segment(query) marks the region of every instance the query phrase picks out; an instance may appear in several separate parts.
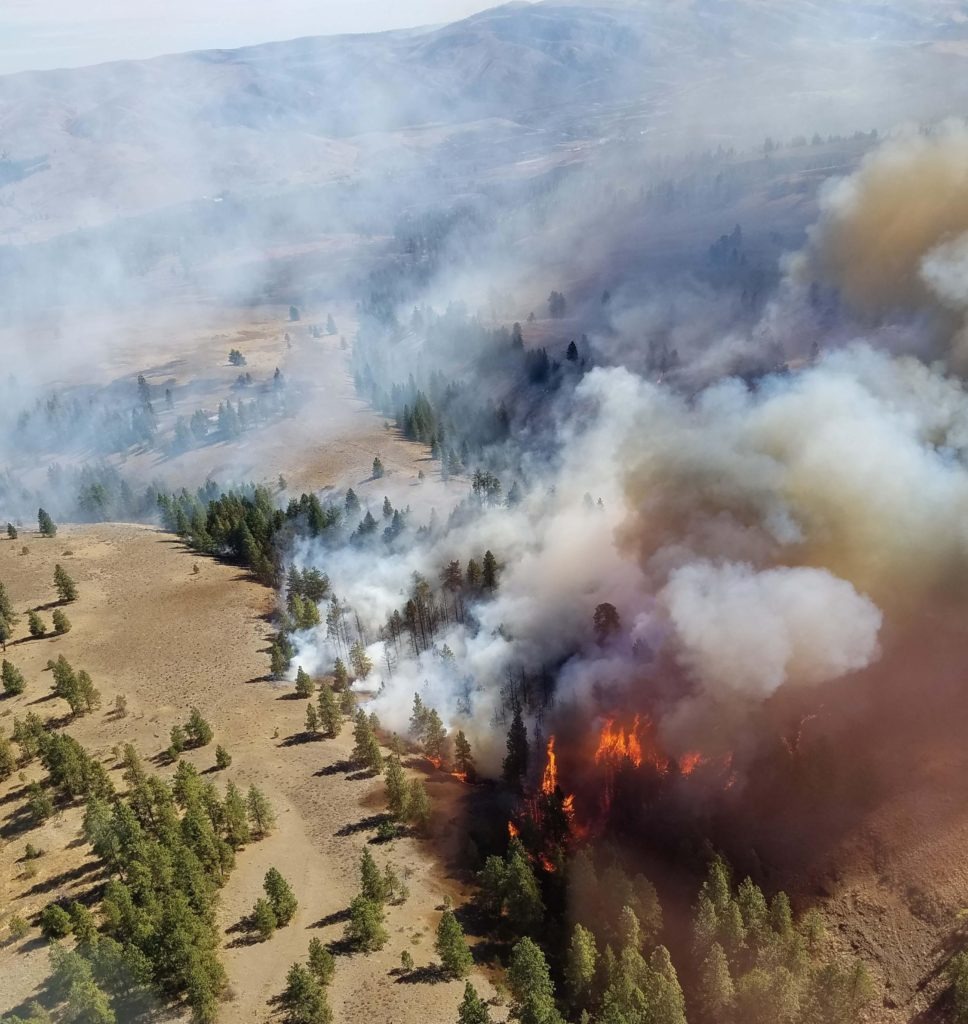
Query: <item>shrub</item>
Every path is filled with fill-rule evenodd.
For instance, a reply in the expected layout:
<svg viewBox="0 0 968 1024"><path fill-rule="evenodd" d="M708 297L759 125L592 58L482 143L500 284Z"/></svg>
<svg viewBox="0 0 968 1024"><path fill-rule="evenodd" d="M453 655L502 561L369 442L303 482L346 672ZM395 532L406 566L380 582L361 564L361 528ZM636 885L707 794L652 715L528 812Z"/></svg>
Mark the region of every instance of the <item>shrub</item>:
<svg viewBox="0 0 968 1024"><path fill-rule="evenodd" d="M49 940L59 939L68 936L72 929L72 920L70 914L62 907L55 903L51 903L40 913L40 925L42 934Z"/></svg>
<svg viewBox="0 0 968 1024"><path fill-rule="evenodd" d="M19 941L25 937L29 931L29 925L26 919L19 915L14 914L9 920L8 925L10 936L13 941Z"/></svg>

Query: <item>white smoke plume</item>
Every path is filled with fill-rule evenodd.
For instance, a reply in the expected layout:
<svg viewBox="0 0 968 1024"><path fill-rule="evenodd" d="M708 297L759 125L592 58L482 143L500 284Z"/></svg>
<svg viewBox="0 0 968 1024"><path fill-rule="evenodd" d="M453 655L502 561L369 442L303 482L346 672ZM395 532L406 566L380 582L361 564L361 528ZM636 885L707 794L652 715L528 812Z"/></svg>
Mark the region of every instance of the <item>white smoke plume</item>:
<svg viewBox="0 0 968 1024"><path fill-rule="evenodd" d="M623 369L597 369L587 375L562 413L560 458L552 470L535 471L525 498L516 508L493 507L403 554L380 557L366 550L298 551L300 563L317 562L330 576L335 592L360 614L376 667L366 685L374 691L373 708L390 728L404 731L415 691L476 741L486 768L496 768L504 744L501 689L517 672L554 674L558 706L581 707L591 716L660 699L680 750L694 740L681 709L691 707L698 724L705 705L763 699L785 686L807 687L848 675L878 660L881 626L904 619L906 609L958 586L968 559L968 405L961 382L913 359L895 357L859 343L797 373L765 379L755 391L735 380L720 381L691 401ZM388 671L377 635L389 612L404 605L415 570L433 581L448 560L480 556L491 548L502 564L499 589L474 604L475 630L453 624L438 637L435 650L400 660ZM600 646L593 628L593 611L600 602L611 602L621 615L621 635ZM321 632L302 637L298 662L325 670L335 656Z"/></svg>

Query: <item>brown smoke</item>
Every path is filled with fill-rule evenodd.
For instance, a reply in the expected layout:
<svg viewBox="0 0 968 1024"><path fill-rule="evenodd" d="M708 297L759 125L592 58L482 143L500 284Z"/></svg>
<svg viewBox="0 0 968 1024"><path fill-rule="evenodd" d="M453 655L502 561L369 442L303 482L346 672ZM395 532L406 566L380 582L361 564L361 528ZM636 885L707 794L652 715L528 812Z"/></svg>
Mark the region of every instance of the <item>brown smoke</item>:
<svg viewBox="0 0 968 1024"><path fill-rule="evenodd" d="M950 251L968 232L968 131L962 124L949 124L935 134L907 134L889 141L867 157L854 174L830 185L821 200L821 217L813 231L801 268L804 279L823 279L838 286L846 300L857 310L874 317L901 310L921 310L963 313L968 307L968 283L953 291L942 279Z"/></svg>

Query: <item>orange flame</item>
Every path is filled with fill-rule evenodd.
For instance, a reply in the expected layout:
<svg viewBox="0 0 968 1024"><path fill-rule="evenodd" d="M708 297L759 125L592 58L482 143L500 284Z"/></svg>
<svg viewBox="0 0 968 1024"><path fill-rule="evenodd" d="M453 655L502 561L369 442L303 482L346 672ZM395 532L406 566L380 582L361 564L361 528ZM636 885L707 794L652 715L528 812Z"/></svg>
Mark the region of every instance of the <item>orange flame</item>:
<svg viewBox="0 0 968 1024"><path fill-rule="evenodd" d="M520 830L518 828L513 822L509 820L508 823L508 832L511 839L517 838L520 834Z"/></svg>
<svg viewBox="0 0 968 1024"><path fill-rule="evenodd" d="M596 763L603 764L613 768L617 767L623 762L628 762L638 769L647 762L661 774L665 774L669 769L669 760L660 753L653 737L653 725L649 718L636 715L628 729L616 725L614 719L609 719L602 730L595 756Z"/></svg>
<svg viewBox="0 0 968 1024"><path fill-rule="evenodd" d="M706 760L702 754L698 752L689 752L682 755L679 760L679 767L680 773L684 776L689 776Z"/></svg>
<svg viewBox="0 0 968 1024"><path fill-rule="evenodd" d="M595 755L595 763L616 763L626 759L636 766L640 768L642 761L641 744L636 734L639 727L639 717L637 714L628 733L620 726L616 728L614 720L608 720L603 728Z"/></svg>
<svg viewBox="0 0 968 1024"><path fill-rule="evenodd" d="M541 786L541 792L546 795L553 795L558 783L556 755L554 751L555 737L552 735L549 739L547 746L547 760L542 779Z"/></svg>

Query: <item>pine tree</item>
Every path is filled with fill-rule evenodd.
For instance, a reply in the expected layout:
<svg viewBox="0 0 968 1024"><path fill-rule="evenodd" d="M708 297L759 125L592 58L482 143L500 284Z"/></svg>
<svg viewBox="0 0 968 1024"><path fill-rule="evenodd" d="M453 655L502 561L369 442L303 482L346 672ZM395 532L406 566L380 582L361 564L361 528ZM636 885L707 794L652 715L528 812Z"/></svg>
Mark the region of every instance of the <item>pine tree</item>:
<svg viewBox="0 0 968 1024"><path fill-rule="evenodd" d="M503 763L503 776L508 785L519 786L527 770L528 760L528 745L527 730L524 723L520 706L516 706L507 738L507 754Z"/></svg>
<svg viewBox="0 0 968 1024"><path fill-rule="evenodd" d="M497 587L498 569L497 560L491 551L487 550L484 555L482 565L481 578L484 589L493 590Z"/></svg>
<svg viewBox="0 0 968 1024"><path fill-rule="evenodd" d="M333 691L327 684L323 683L320 688L318 699L318 705L320 725L324 733L331 738L335 738L340 734L342 727L342 716Z"/></svg>
<svg viewBox="0 0 968 1024"><path fill-rule="evenodd" d="M332 1013L327 1002L325 991L322 985L305 966L297 963L291 966L287 976L287 984L283 994L282 1001L286 1009L288 1024L331 1024Z"/></svg>
<svg viewBox="0 0 968 1024"><path fill-rule="evenodd" d="M473 963L473 959L460 924L452 911L446 910L441 917L436 933L435 948L445 971L453 977L462 978L468 974Z"/></svg>
<svg viewBox="0 0 968 1024"><path fill-rule="evenodd" d="M544 906L534 872L519 843L512 845L512 850L508 859L505 883L505 897L508 919L513 928L523 934L533 931L541 922L544 916Z"/></svg>
<svg viewBox="0 0 968 1024"><path fill-rule="evenodd" d="M352 646L350 652L350 661L358 678L365 679L372 669L372 662L362 642L358 639Z"/></svg>
<svg viewBox="0 0 968 1024"><path fill-rule="evenodd" d="M0 780L5 780L11 776L17 765L17 758L11 742L7 737L0 736Z"/></svg>
<svg viewBox="0 0 968 1024"><path fill-rule="evenodd" d="M58 594L59 600L63 603L70 603L76 600L77 596L77 587L75 582L71 576L66 572L60 564L56 564L54 571L54 583Z"/></svg>
<svg viewBox="0 0 968 1024"><path fill-rule="evenodd" d="M201 747L210 743L213 737L213 731L211 727L201 714L197 706L190 709L189 718L185 726L185 731L189 744L194 748Z"/></svg>
<svg viewBox="0 0 968 1024"><path fill-rule="evenodd" d="M439 766L443 761L444 748L447 736L446 730L439 715L435 709L430 709L427 715L426 726L424 733L424 752L429 759Z"/></svg>
<svg viewBox="0 0 968 1024"><path fill-rule="evenodd" d="M471 983L467 982L465 986L464 995L459 1007L457 1024L493 1024L486 1004L481 999Z"/></svg>
<svg viewBox="0 0 968 1024"><path fill-rule="evenodd" d="M318 938L313 938L309 945L307 958L310 971L321 985L326 986L331 982L335 969L334 957Z"/></svg>
<svg viewBox="0 0 968 1024"><path fill-rule="evenodd" d="M394 754L385 761L384 776L388 809L393 817L397 819L402 819L406 817L407 808L408 786L402 767L399 756Z"/></svg>
<svg viewBox="0 0 968 1024"><path fill-rule="evenodd" d="M368 900L381 904L386 901L388 894L384 879L368 849L364 849L360 862L360 893Z"/></svg>
<svg viewBox="0 0 968 1024"><path fill-rule="evenodd" d="M0 670L0 677L2 681L3 690L6 695L13 696L23 693L26 685L24 677L20 671L10 662L4 659L2 663L2 670Z"/></svg>
<svg viewBox="0 0 968 1024"><path fill-rule="evenodd" d="M15 624L18 620L13 608L12 603L6 591L4 584L0 581L0 619L4 620L9 624Z"/></svg>
<svg viewBox="0 0 968 1024"><path fill-rule="evenodd" d="M286 926L292 919L298 906L298 902L289 884L277 869L273 867L267 871L264 880L264 889L271 906L280 926Z"/></svg>
<svg viewBox="0 0 968 1024"><path fill-rule="evenodd" d="M313 681L306 671L300 666L298 669L295 684L295 692L298 697L307 699L312 697L315 689L315 685Z"/></svg>
<svg viewBox="0 0 968 1024"><path fill-rule="evenodd" d="M226 841L235 849L239 849L251 840L246 803L241 793L233 782L229 782L223 806L224 822L224 829Z"/></svg>
<svg viewBox="0 0 968 1024"><path fill-rule="evenodd" d="M256 835L260 837L270 833L275 823L275 815L269 802L263 793L252 784L247 795L246 803L249 820Z"/></svg>
<svg viewBox="0 0 968 1024"><path fill-rule="evenodd" d="M379 745L369 721L364 711L361 707L356 714L354 729L354 746L352 754L353 760L374 771L382 771L383 760Z"/></svg>
<svg viewBox="0 0 968 1024"><path fill-rule="evenodd" d="M256 902L251 915L252 925L259 934L263 941L270 939L278 926L277 918L269 900L260 897Z"/></svg>
<svg viewBox="0 0 968 1024"><path fill-rule="evenodd" d="M725 1020L730 1011L735 997L735 991L725 951L718 943L714 943L702 964L699 981L699 1001L704 1015L710 1022Z"/></svg>
<svg viewBox="0 0 968 1024"><path fill-rule="evenodd" d="M338 691L345 690L348 684L349 679L348 672L341 658L337 658L334 665L333 676L333 688Z"/></svg>
<svg viewBox="0 0 968 1024"><path fill-rule="evenodd" d="M565 976L569 998L576 1009L588 1005L593 990L598 962L598 952L593 933L580 924L576 924L573 932L566 959Z"/></svg>
<svg viewBox="0 0 968 1024"><path fill-rule="evenodd" d="M215 754L215 765L218 770L224 770L231 766L232 762L232 756L223 745L216 745Z"/></svg>
<svg viewBox="0 0 968 1024"><path fill-rule="evenodd" d="M350 910L350 919L347 930L347 938L361 949L369 951L381 949L388 941L389 935L384 924L384 915L382 906L361 894L353 900Z"/></svg>
<svg viewBox="0 0 968 1024"><path fill-rule="evenodd" d="M554 1012L554 987L546 960L542 951L530 938L524 937L512 949L507 972L507 981L518 1008L518 1014L522 1020L540 1021Z"/></svg>
<svg viewBox="0 0 968 1024"><path fill-rule="evenodd" d="M52 614L52 619L54 630L57 635L63 635L69 632L72 628L72 624L63 610L57 607Z"/></svg>
<svg viewBox="0 0 968 1024"><path fill-rule="evenodd" d="M410 780L406 800L406 812L407 820L413 824L419 831L428 832L431 816L431 802L425 785L421 779L415 778Z"/></svg>
<svg viewBox="0 0 968 1024"><path fill-rule="evenodd" d="M455 770L468 782L473 782L476 778L476 771L470 743L461 729L455 734L454 747L455 754L454 759Z"/></svg>
<svg viewBox="0 0 968 1024"><path fill-rule="evenodd" d="M45 537L54 537L57 532L57 527L48 513L42 507L38 511L38 526L40 534Z"/></svg>
<svg viewBox="0 0 968 1024"><path fill-rule="evenodd" d="M11 540L17 540L19 535L18 530L12 523L8 522L6 527L7 531L8 538Z"/></svg>
<svg viewBox="0 0 968 1024"><path fill-rule="evenodd" d="M307 707L305 719L305 732L312 736L318 735L320 722L318 709L314 704L310 703Z"/></svg>
<svg viewBox="0 0 968 1024"><path fill-rule="evenodd" d="M379 457L380 456L375 456L372 465L372 477L375 479L379 479L383 477L385 473L385 469L383 464Z"/></svg>
<svg viewBox="0 0 968 1024"><path fill-rule="evenodd" d="M28 612L28 630L32 638L43 638L46 634L46 628L42 620L37 612L32 610Z"/></svg>

